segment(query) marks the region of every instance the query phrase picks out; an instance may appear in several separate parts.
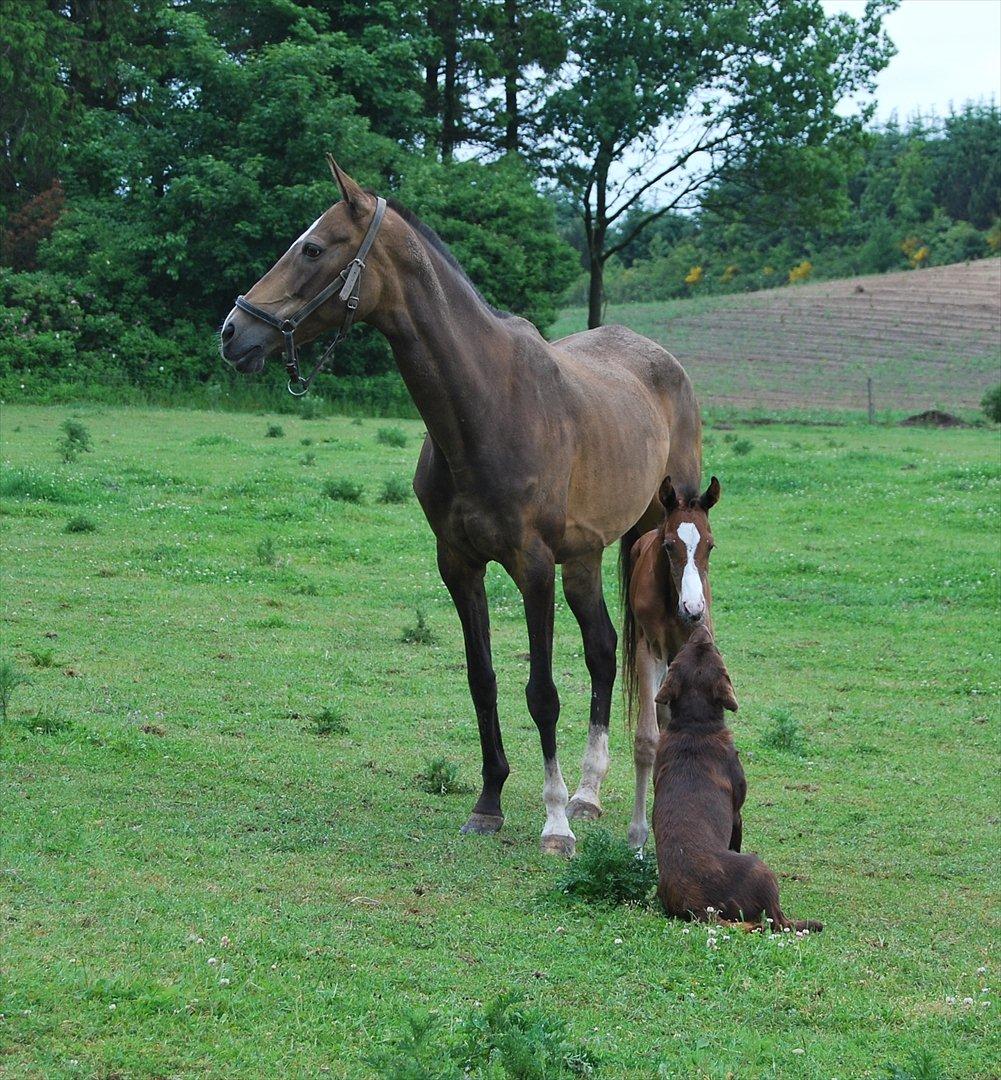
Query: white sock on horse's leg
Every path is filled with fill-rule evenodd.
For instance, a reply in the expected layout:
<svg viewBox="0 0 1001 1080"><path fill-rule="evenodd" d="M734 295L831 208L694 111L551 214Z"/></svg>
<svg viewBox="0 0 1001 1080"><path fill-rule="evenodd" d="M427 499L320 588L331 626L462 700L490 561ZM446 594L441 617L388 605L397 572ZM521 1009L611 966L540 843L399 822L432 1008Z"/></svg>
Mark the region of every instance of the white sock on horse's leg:
<svg viewBox="0 0 1001 1080"><path fill-rule="evenodd" d="M667 665L651 656L644 642L639 641L636 652L637 678L637 690L640 701L639 716L634 736L635 794L633 813L628 832L628 843L635 848L642 848L645 844L649 834L646 810L647 798L659 736L655 699Z"/></svg>
<svg viewBox="0 0 1001 1080"><path fill-rule="evenodd" d="M541 836L542 851L569 855L573 855L575 846L575 837L570 827L566 812L568 793L557 758L545 760L545 780L543 792L543 799L546 810L546 820Z"/></svg>
<svg viewBox="0 0 1001 1080"><path fill-rule="evenodd" d="M609 767L608 728L604 726L590 725L587 745L583 758L580 784L571 802L574 817L584 818L598 817L601 813L600 789Z"/></svg>

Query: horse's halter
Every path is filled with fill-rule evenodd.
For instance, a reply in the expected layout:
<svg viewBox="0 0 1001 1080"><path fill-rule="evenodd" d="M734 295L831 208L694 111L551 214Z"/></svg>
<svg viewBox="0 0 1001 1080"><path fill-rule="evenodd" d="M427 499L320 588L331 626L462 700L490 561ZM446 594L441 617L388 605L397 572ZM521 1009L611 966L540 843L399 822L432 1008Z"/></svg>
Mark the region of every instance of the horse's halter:
<svg viewBox="0 0 1001 1080"><path fill-rule="evenodd" d="M333 281L312 299L287 318L281 319L251 303L242 294L236 298L235 306L250 315L278 329L283 335L287 371L289 375L288 390L296 398L306 394L316 376L325 366L338 344L347 337L353 323L360 297L361 274L365 266L365 260L380 228L387 206L385 198L377 197L375 213L366 233L354 257ZM333 339L308 377L304 379L299 371L298 357L294 336L296 328L339 289L339 299L346 302L346 314Z"/></svg>

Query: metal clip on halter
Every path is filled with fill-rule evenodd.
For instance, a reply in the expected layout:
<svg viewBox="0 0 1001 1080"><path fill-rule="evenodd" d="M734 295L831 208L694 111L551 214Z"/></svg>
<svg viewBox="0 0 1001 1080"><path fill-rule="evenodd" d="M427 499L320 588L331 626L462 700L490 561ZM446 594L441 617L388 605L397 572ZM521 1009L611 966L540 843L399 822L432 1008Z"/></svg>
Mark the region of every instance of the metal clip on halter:
<svg viewBox="0 0 1001 1080"><path fill-rule="evenodd" d="M387 204L385 198L377 197L375 213L356 255L329 285L290 316L280 319L250 302L243 295L236 297L235 306L250 315L278 329L283 336L286 369L289 375L287 389L294 397L301 397L307 393L315 378L323 369L338 344L346 338L351 328L360 299L361 274L365 267L365 260L378 232L385 214ZM308 377L304 378L300 372L294 334L299 325L336 292L346 306L346 314L333 339Z"/></svg>

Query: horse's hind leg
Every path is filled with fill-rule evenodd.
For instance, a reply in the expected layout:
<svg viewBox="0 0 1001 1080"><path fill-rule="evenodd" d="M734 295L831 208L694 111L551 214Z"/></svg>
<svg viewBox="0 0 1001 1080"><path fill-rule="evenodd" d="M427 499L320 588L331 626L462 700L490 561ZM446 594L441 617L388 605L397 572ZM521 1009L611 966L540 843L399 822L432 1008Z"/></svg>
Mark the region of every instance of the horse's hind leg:
<svg viewBox="0 0 1001 1080"><path fill-rule="evenodd" d="M567 809L568 818L595 819L601 815L600 787L609 767L608 738L611 697L616 671L616 654L617 636L604 601L601 576L601 552L564 563L562 575L564 594L582 632L585 659L591 682L589 730L587 746L582 763L581 782Z"/></svg>
<svg viewBox="0 0 1001 1080"><path fill-rule="evenodd" d="M465 833L492 833L501 828L503 817L501 806L501 790L510 770L504 753L497 711L497 686L491 658L489 618L484 585L485 566L472 564L443 542L438 543L438 564L441 577L451 595L460 619L464 638L468 681L477 719L481 746L483 784L481 793L468 820L461 830Z"/></svg>

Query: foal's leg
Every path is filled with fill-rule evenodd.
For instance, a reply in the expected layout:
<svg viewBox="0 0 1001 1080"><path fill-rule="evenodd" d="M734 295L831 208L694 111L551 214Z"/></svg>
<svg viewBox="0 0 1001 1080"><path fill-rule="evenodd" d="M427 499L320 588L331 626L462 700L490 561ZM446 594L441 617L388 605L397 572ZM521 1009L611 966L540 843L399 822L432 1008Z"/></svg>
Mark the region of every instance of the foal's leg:
<svg viewBox="0 0 1001 1080"><path fill-rule="evenodd" d="M510 770L504 753L497 711L497 686L491 656L488 607L484 587L485 564L472 564L446 544L438 542L438 564L441 576L452 597L461 622L464 637L468 683L477 718L481 747L483 788L468 820L462 828L463 833L492 833L500 829L503 822L501 806L501 790Z"/></svg>
<svg viewBox="0 0 1001 1080"><path fill-rule="evenodd" d="M556 729L560 706L558 694L552 675L552 659L555 581L555 564L552 552L540 541L519 554L511 569L513 577L523 597L529 641L530 675L526 690L528 708L539 730L544 761L545 777L543 796L547 817L540 839L543 853L573 855L575 847L575 839L566 816L568 793L557 758Z"/></svg>
<svg viewBox="0 0 1001 1080"><path fill-rule="evenodd" d="M652 655L643 637L638 635L635 654L637 691L639 698L639 715L634 736L634 759L636 779L634 809L627 836L628 842L634 848L643 849L649 834L646 809L648 791L659 738L659 730L655 697L663 680L667 665Z"/></svg>
<svg viewBox="0 0 1001 1080"><path fill-rule="evenodd" d="M581 630L586 663L591 681L590 715L588 741L583 760L580 786L568 805L567 812L569 818L594 819L601 815L600 787L609 767L608 738L611 697L616 671L616 652L617 636L604 602L601 574L601 551L564 564L562 574L564 594Z"/></svg>

